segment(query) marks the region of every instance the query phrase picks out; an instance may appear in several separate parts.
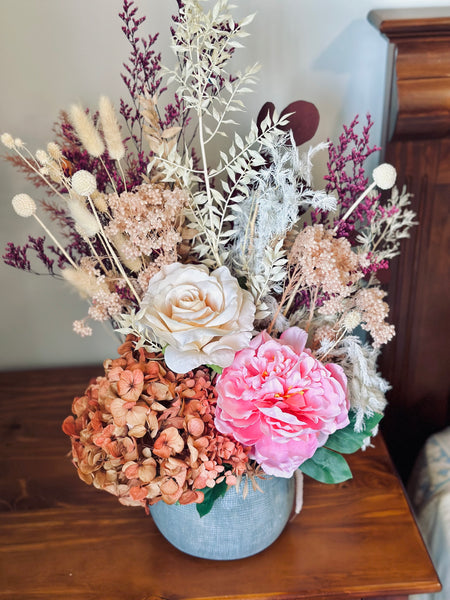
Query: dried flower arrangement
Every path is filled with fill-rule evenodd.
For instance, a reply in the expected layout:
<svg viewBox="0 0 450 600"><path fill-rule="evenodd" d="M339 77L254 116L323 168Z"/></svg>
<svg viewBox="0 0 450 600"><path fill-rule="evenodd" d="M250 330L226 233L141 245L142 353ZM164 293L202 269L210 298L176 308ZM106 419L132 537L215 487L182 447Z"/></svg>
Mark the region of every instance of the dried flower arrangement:
<svg viewBox="0 0 450 600"><path fill-rule="evenodd" d="M73 323L74 330L83 337L93 333L87 319L109 322L124 339L117 358L105 360L104 371L73 404L73 413L62 426L71 439L73 462L82 480L117 496L122 504L148 506L157 502L196 504L201 512L245 475L291 477L298 469L322 482L336 483L352 476L344 456L368 445L383 414L388 383L377 372L378 349L392 338L395 329L385 321L389 310L376 275L399 253L399 243L414 223L408 192L395 188L395 169L386 163L375 168L371 185L363 170L366 159L379 148L369 146L370 116L361 134L357 134L358 118L345 128L337 143L322 143L303 152L297 148L313 137L318 125L318 112L310 102L295 101L278 115L272 103L265 104L244 139L236 131L235 114L245 108L242 98L255 81L256 66L234 76L227 71L230 57L241 45L252 16L236 24L223 0L206 12L198 0L182 0L172 22L172 47L177 59L174 70L163 69L154 47L158 36L142 39L137 34L142 21L132 0L123 0L123 30L131 45L131 57L123 77L133 104L119 103L123 127L109 98L101 97L97 113L73 105L56 123L57 139L33 155L22 141L4 133L1 142L15 154L10 158L37 186L46 186L56 198L39 204L61 231L59 240L40 218L35 200L21 193L11 201L18 216L36 218L48 237L32 238L22 247L9 243L2 260L8 265L34 273L29 254L33 252L52 276L61 277L89 301L88 316ZM323 190L314 188L311 171L315 153L328 150L329 161ZM172 104L160 107L165 86L176 86ZM391 190L383 200L379 190Z"/></svg>

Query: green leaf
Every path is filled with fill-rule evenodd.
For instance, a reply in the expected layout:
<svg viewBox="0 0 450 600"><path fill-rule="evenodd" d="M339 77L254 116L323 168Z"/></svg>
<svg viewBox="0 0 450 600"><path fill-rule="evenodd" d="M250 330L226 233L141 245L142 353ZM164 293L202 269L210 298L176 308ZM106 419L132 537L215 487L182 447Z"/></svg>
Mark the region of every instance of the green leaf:
<svg viewBox="0 0 450 600"><path fill-rule="evenodd" d="M224 479L221 483L217 484L212 488L205 488L201 490L204 494L204 499L202 503L196 504L196 508L201 518L210 512L216 500L221 497L224 496L227 491L228 486Z"/></svg>
<svg viewBox="0 0 450 600"><path fill-rule="evenodd" d="M316 451L313 457L300 465L299 469L305 474L323 483L333 484L342 482L352 478L352 473L345 459L342 455L320 446Z"/></svg>
<svg viewBox="0 0 450 600"><path fill-rule="evenodd" d="M211 364L209 364L206 366L215 372L219 374L221 374L223 370L223 368L217 365Z"/></svg>
<svg viewBox="0 0 450 600"><path fill-rule="evenodd" d="M364 421L364 430L360 432L356 432L354 429L356 420L356 414L353 412L349 414L350 424L344 428L330 435L325 445L329 449L345 454L350 454L355 452L360 449L365 439L372 435L372 431L379 423L383 415L379 413L376 413L370 417L366 417Z"/></svg>

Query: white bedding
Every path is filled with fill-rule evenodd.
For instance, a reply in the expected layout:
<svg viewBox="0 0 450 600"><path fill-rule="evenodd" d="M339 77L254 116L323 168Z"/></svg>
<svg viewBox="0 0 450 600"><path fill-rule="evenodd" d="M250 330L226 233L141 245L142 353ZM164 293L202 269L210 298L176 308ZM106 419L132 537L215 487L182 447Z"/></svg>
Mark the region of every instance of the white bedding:
<svg viewBox="0 0 450 600"><path fill-rule="evenodd" d="M450 600L450 427L431 436L425 444L416 462L408 487L408 491L420 529L444 589L440 593L432 594L423 594L410 596L410 600Z"/></svg>

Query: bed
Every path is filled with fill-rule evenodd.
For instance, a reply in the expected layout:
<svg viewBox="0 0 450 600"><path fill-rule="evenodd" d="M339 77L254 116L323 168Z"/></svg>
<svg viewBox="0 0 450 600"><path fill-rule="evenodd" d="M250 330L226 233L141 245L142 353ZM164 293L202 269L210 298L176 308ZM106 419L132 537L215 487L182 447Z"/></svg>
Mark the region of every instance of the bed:
<svg viewBox="0 0 450 600"><path fill-rule="evenodd" d="M450 427L449 427L429 437L418 457L411 476L408 487L409 496L421 531L436 569L440 577L443 588L440 593L410 596L410 600L450 600Z"/></svg>

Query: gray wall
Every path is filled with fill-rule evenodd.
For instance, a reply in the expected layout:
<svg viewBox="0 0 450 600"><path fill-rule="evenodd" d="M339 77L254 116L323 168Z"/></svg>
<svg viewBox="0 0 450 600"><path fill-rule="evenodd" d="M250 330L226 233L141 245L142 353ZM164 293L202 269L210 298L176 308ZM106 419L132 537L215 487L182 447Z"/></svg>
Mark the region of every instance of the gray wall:
<svg viewBox="0 0 450 600"><path fill-rule="evenodd" d="M343 123L349 123L356 114L363 116L369 111L376 121L372 141L380 144L387 43L366 19L370 9L423 6L448 6L448 1L375 0L239 0L236 19L252 12L258 13L250 28L252 35L245 40L246 48L238 53L236 68L259 61L262 67L256 92L246 98L250 116L255 117L263 102L271 99L280 110L293 100L302 99L315 102L321 114L321 124L313 142L339 135ZM0 133L7 132L26 141L31 151L44 146L52 139L51 128L59 110L79 101L88 106L96 106L100 94L109 95L115 104L128 94L119 77L121 65L128 55L128 47L117 14L121 8L120 0L78 0L71 2L56 0L3 0L0 4L0 71L1 77L0 112ZM72 321L86 315L87 305L62 283L47 276L34 277L2 264L0 268L1 285L0 306L0 370L57 365L99 363L115 353L116 341L107 327L97 325L92 338L82 339L72 333ZM15 193L27 192L36 198L41 197L12 166L2 161L0 165L0 244L2 252L7 242L24 243L28 234L40 235L39 227L16 216L9 201ZM172 64L168 33L170 18L176 7L175 0L138 0L137 5L147 13L147 32L161 32L159 45L165 63ZM315 173L319 186L324 165L319 162Z"/></svg>

